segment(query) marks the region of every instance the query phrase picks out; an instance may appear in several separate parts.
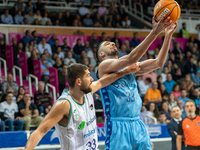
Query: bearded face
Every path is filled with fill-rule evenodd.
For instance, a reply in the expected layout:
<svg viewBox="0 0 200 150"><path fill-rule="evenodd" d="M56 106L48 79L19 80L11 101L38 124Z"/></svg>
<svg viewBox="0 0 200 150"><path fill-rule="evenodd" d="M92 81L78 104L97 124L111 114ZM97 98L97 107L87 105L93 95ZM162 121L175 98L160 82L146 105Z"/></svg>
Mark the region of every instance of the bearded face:
<svg viewBox="0 0 200 150"><path fill-rule="evenodd" d="M92 84L90 83L88 84L82 80L82 84L80 88L81 91L85 94L86 94L92 91L92 89L90 85Z"/></svg>

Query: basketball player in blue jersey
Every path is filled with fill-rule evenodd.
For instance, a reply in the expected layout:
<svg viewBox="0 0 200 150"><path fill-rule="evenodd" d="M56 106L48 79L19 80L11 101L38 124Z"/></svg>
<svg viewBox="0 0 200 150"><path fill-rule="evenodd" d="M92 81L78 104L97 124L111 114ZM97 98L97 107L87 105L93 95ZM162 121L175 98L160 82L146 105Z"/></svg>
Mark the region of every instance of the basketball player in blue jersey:
<svg viewBox="0 0 200 150"><path fill-rule="evenodd" d="M71 64L67 69L67 75L66 75L68 82L69 86L69 90L68 92L64 90L62 94L54 105L50 111L36 130L31 134L25 147L25 149L21 148L17 150L33 150L37 145L44 135L55 125L57 132L58 130L61 150L87 150L89 149L96 150L98 146L98 142L95 111L93 108L94 102L92 94L101 88L104 87L120 78L121 77L127 74L132 73L139 71L139 66L135 64L131 65L122 71L107 75L94 83L87 66L80 64Z"/></svg>
<svg viewBox="0 0 200 150"><path fill-rule="evenodd" d="M153 29L143 42L139 45L127 55L122 57L118 59L118 51L114 43L109 41L103 41L99 46L97 53L97 57L100 62L99 68L97 76L101 78L108 74L122 70L129 65L133 63L137 63L140 58L141 58L158 35L165 29L165 37L163 45L156 59L149 59L138 63L140 67L140 71L139 71L134 74L129 74L123 77L111 84L106 87L101 89L100 92L104 109L106 120L105 127L106 125L106 133L105 150L151 150L152 148L149 135L148 134L145 126L141 120L139 120L139 116L141 108L142 101L138 93L136 80L135 76L141 75L147 73L163 66L166 60L172 36L177 27L177 22L172 24L169 17L164 20L164 16L160 22L155 22L153 17Z"/></svg>

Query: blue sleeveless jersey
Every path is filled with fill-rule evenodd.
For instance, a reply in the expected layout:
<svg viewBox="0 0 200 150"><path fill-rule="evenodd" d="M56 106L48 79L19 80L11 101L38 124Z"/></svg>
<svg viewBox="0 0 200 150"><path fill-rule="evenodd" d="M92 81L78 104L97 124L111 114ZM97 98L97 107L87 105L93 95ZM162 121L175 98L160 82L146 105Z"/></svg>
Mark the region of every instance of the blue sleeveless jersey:
<svg viewBox="0 0 200 150"><path fill-rule="evenodd" d="M105 116L108 117L123 117L130 118L139 117L140 112L142 103L142 101L140 97L138 92L136 78L135 79L135 74L129 74L119 79L113 83L104 88L100 89L100 93L104 110ZM98 72L97 75L98 77Z"/></svg>

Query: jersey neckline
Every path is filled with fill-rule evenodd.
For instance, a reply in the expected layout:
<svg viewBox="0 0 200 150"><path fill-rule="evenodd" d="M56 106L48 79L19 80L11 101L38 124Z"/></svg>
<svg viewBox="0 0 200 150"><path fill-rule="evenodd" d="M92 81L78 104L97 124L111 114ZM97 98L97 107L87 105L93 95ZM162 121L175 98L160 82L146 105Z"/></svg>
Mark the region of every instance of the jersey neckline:
<svg viewBox="0 0 200 150"><path fill-rule="evenodd" d="M65 93L67 93L70 97L71 95L72 100L77 104L81 106L83 106L85 103L85 95L82 97L84 97L84 101L83 104L78 103L72 96L70 93L68 93L64 88Z"/></svg>

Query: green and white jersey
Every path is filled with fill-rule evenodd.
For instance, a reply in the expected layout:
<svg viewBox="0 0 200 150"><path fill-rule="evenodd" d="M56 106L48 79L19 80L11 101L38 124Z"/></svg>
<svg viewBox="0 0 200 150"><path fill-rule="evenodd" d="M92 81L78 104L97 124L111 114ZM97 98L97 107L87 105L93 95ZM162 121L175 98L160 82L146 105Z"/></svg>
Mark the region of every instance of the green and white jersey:
<svg viewBox="0 0 200 150"><path fill-rule="evenodd" d="M98 148L96 118L94 106L94 102L93 97L91 93L87 94L84 95L84 103L82 104L77 103L74 99L69 93L64 90L62 94L59 98L58 100L68 100L70 104L70 115L67 127L60 124L59 123L55 125L55 127L59 134L59 139L61 146L61 150L95 150Z"/></svg>

